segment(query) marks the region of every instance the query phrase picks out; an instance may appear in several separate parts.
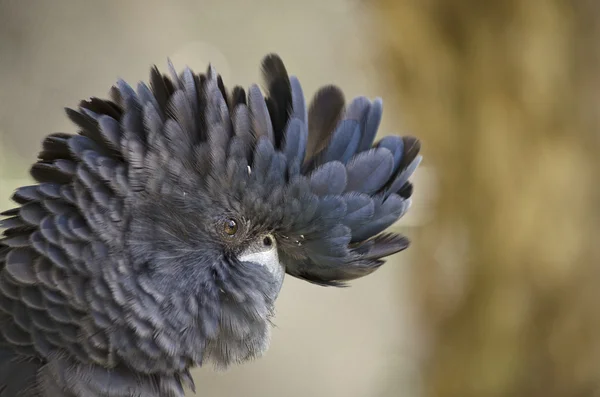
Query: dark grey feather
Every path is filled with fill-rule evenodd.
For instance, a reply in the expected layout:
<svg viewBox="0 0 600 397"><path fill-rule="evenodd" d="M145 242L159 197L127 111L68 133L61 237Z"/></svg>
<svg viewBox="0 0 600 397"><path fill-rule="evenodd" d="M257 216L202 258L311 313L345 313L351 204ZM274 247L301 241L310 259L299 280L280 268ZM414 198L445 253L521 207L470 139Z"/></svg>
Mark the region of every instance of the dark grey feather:
<svg viewBox="0 0 600 397"><path fill-rule="evenodd" d="M374 214L370 222L364 225L353 232L352 237L353 242L365 240L385 230L394 223L405 213L411 203L395 194L392 194L384 200L382 196L377 197L374 201Z"/></svg>
<svg viewBox="0 0 600 397"><path fill-rule="evenodd" d="M287 71L283 62L279 56L275 54L270 54L265 57L262 62L262 71L263 77L267 91L266 103L271 120L274 133L274 141L275 147L279 148L283 140L284 130L288 121L290 114L293 110L292 95L292 89Z"/></svg>
<svg viewBox="0 0 600 397"><path fill-rule="evenodd" d="M371 194L376 192L387 183L392 174L393 166L393 157L389 150L382 148L374 148L356 155L346 166L348 175L348 183L346 187L347 192L353 191Z"/></svg>
<svg viewBox="0 0 600 397"><path fill-rule="evenodd" d="M275 296L271 275L266 269L238 261L239 253L266 235L276 240L278 258L288 274L319 285L342 286L347 281L370 274L383 264L385 258L408 247L408 239L384 231L407 211L413 187L410 178L419 162L420 143L413 137L387 137L372 147L382 116L381 100L357 97L346 108L342 90L330 85L318 90L308 108L298 78L289 75L281 59L273 53L262 62L266 99L256 84L246 90L236 86L230 94L212 65L203 75L186 68L180 75L169 62L169 77L152 68L149 87L140 82L136 90L120 79L111 90L111 100L95 98L80 102L78 110L67 110L67 116L76 124L79 134L54 133L43 141L38 161L30 168L37 185L20 187L12 197L20 207L2 212L0 248L0 345L10 345L10 357L39 360L31 387L48 395L147 396L183 397L184 387L194 388L189 369L212 362L221 367L253 359L265 352ZM220 232L226 220L235 218L241 234L228 239ZM18 379L6 380L0 371L0 390L22 390Z"/></svg>
<svg viewBox="0 0 600 397"><path fill-rule="evenodd" d="M345 99L341 90L337 86L329 85L319 89L313 98L308 111L308 128L309 132L307 146L307 159L309 159L323 149L329 141L331 135L341 117L345 104Z"/></svg>
<svg viewBox="0 0 600 397"><path fill-rule="evenodd" d="M310 183L312 192L318 196L335 195L339 195L343 193L346 187L347 179L346 169L342 163L338 161L331 161L316 169L310 176Z"/></svg>
<svg viewBox="0 0 600 397"><path fill-rule="evenodd" d="M363 132L361 141L358 148L358 151L364 151L369 149L372 145L375 138L382 118L383 108L383 103L381 98L377 98L372 102L367 114L363 118Z"/></svg>
<svg viewBox="0 0 600 397"><path fill-rule="evenodd" d="M265 100L257 84L251 85L248 91L248 106L251 116L253 132L256 137L265 136L271 141L274 142L274 136L273 129Z"/></svg>
<svg viewBox="0 0 600 397"><path fill-rule="evenodd" d="M292 118L288 124L285 133L283 147L283 153L286 155L288 168L288 174L291 176L297 175L300 171L305 154L307 141L307 135L308 133L306 124L297 118Z"/></svg>
<svg viewBox="0 0 600 397"><path fill-rule="evenodd" d="M330 142L324 152L324 162L338 161L345 164L354 156L356 152L361 139L360 128L359 123L353 120L343 120L334 131Z"/></svg>

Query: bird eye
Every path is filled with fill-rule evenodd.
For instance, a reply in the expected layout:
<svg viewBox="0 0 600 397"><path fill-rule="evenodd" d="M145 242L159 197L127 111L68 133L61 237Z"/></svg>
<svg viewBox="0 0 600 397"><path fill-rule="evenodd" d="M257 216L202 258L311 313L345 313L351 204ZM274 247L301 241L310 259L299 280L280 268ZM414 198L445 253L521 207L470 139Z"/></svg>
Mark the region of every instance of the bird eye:
<svg viewBox="0 0 600 397"><path fill-rule="evenodd" d="M238 226L237 222L233 219L226 219L224 225L224 231L227 235L232 236L236 234L238 230Z"/></svg>
<svg viewBox="0 0 600 397"><path fill-rule="evenodd" d="M271 237L269 236L265 236L263 240L263 245L267 247L268 247L272 246L273 242Z"/></svg>

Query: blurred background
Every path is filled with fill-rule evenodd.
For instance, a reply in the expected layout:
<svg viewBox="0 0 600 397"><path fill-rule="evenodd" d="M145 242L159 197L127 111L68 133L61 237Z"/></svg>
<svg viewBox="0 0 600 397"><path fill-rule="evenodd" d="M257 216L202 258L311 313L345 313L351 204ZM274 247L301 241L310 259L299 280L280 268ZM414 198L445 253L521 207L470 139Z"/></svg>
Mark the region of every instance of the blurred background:
<svg viewBox="0 0 600 397"><path fill-rule="evenodd" d="M412 248L390 259L385 267L345 289L320 288L288 277L281 294L271 348L265 358L220 374L207 367L196 371L198 396L291 397L343 397L600 396L600 290L598 284L600 213L598 95L600 91L600 4L592 0L500 0L492 3L473 0L263 0L129 1L0 0L0 208L8 208L13 188L29 183L28 168L35 159L43 137L50 132L74 132L62 109L90 96L104 96L119 76L132 83L146 79L152 63L164 69L168 56L179 69L187 65L200 72L211 61L229 85L247 85L258 80L260 59L268 52L278 52L310 97L320 85L334 83L342 87L348 99L358 95L383 98L385 111L379 135L411 134L423 139L424 161L415 178L413 209L394 228L412 238Z"/></svg>

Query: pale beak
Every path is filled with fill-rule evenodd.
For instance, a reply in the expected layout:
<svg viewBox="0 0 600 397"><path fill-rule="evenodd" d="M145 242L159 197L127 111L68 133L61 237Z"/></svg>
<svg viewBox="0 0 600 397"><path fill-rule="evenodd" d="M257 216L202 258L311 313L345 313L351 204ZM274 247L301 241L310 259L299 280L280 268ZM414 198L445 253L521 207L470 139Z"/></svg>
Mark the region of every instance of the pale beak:
<svg viewBox="0 0 600 397"><path fill-rule="evenodd" d="M258 239L252 243L242 252L238 258L240 261L253 263L262 266L272 274L276 289L276 293L278 294L282 286L285 274L285 268L279 261L276 239L271 235L266 235Z"/></svg>

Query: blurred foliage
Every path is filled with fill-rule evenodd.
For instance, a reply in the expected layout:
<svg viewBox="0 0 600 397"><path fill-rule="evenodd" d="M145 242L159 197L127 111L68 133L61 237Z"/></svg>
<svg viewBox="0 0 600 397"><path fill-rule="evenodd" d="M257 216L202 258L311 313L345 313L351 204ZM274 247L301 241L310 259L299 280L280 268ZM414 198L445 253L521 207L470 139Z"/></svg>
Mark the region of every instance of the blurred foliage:
<svg viewBox="0 0 600 397"><path fill-rule="evenodd" d="M415 290L422 309L422 325L432 344L423 361L424 396L446 397L495 396L600 396L600 302L599 273L600 245L597 241L600 232L599 135L600 52L599 3L592 1L543 0L482 2L475 0L377 0L385 62L410 129L423 139L425 163L436 168L440 184L434 220L418 234L412 234L416 259Z"/></svg>

